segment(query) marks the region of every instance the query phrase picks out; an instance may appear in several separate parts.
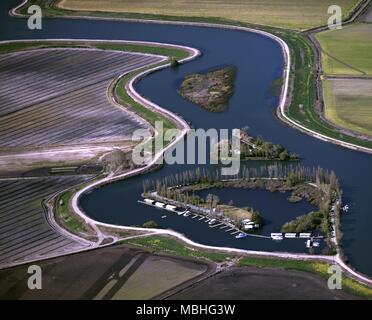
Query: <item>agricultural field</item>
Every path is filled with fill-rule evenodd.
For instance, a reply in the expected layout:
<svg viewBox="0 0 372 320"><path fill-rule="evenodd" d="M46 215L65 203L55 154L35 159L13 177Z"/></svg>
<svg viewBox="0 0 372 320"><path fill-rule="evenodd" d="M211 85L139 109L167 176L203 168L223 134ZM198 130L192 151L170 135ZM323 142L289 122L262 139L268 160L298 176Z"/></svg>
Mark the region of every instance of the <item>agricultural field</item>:
<svg viewBox="0 0 372 320"><path fill-rule="evenodd" d="M166 259L162 257L143 255L142 256L136 257L130 263L130 265L137 265L136 269L126 281L121 286L117 285L117 290L107 294L107 287L112 288L112 281L109 282L96 297L100 297L102 293L106 293L108 298L115 300L126 300L141 299L139 300L149 299L158 296L168 289L179 285L186 281L201 275L208 270L204 264L196 264L192 262L182 261L182 263L176 259ZM121 282L113 280L113 281L118 284ZM122 269L122 273L126 272Z"/></svg>
<svg viewBox="0 0 372 320"><path fill-rule="evenodd" d="M120 75L152 63L160 62L163 58L122 52L105 50L99 51L87 49L57 49L48 49L25 51L0 55L0 80L2 84L0 91L0 150L30 147L69 145L110 142L129 140L134 130L140 128L147 128L147 124L121 107L110 102L107 96L107 90L112 81Z"/></svg>
<svg viewBox="0 0 372 320"><path fill-rule="evenodd" d="M269 268L243 267L241 268L232 268L202 281L187 289L170 297L173 300L187 300L191 299L206 300L238 300L243 298L249 300L339 300L356 299L356 298L340 290L329 290L325 282L317 276L294 270L284 270L280 268Z"/></svg>
<svg viewBox="0 0 372 320"><path fill-rule="evenodd" d="M129 299L141 296L148 299L183 285L184 282L191 283L199 279L207 273L214 270L208 263L198 261L159 255L153 255L139 249L135 249L120 245L90 251L39 262L43 272L43 290L29 290L25 278L27 265L0 271L0 299L87 299L102 300L117 299L118 296Z"/></svg>
<svg viewBox="0 0 372 320"><path fill-rule="evenodd" d="M220 18L258 24L294 29L306 29L320 25L326 25L329 16L327 12L329 6L335 1L325 0L304 1L300 0L237 0L233 1L215 0L200 1L174 0L170 3L165 1L159 0L131 1L133 0L110 0L106 1L92 0L62 0L56 4L60 8L69 10L84 11L94 11L124 13L132 13L152 15ZM341 6L345 17L360 2L357 0L340 0L336 3Z"/></svg>
<svg viewBox="0 0 372 320"><path fill-rule="evenodd" d="M88 180L90 176L69 176L64 177L35 178L19 179L0 179L0 269L12 264L17 264L35 259L41 259L52 254L61 254L89 246L59 233L53 229L47 222L42 204L43 200L57 192Z"/></svg>
<svg viewBox="0 0 372 320"><path fill-rule="evenodd" d="M328 79L324 81L324 85L325 117L338 126L344 128L363 134L372 136L372 79Z"/></svg>
<svg viewBox="0 0 372 320"><path fill-rule="evenodd" d="M356 23L351 25L343 27L343 29L322 32L317 34L316 37L320 44L322 49L322 62L324 73L328 75L367 76L372 76L372 43L371 39L372 31L372 24L360 23Z"/></svg>

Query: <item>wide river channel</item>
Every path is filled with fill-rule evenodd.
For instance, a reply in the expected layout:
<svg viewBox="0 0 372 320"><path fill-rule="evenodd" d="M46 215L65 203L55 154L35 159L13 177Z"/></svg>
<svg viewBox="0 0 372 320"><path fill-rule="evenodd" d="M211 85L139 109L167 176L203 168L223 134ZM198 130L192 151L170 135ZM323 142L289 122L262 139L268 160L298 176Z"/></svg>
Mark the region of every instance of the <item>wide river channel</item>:
<svg viewBox="0 0 372 320"><path fill-rule="evenodd" d="M272 92L272 83L282 75L283 58L280 46L274 41L259 34L213 28L96 20L62 19L43 19L43 30L31 31L27 29L26 20L7 17L8 8L16 5L20 1L1 1L0 40L57 38L136 40L161 42L185 45L199 49L203 55L198 59L181 66L177 71L167 69L148 76L136 86L136 91L161 106L179 114L192 124L194 128L221 128L228 129L249 127L249 133L254 136L261 135L267 140L282 144L288 149L299 154L302 159L302 164L309 167L317 166L336 171L344 193L344 202L349 204L351 208L350 212L342 216L343 245L345 253L354 267L365 274L372 275L372 211L371 207L372 191L372 156L350 150L320 141L285 125L275 118L274 112L279 100ZM104 222L123 225L139 225L148 220L155 220L163 227L178 231L196 242L210 245L234 247L246 249L274 251L307 252L303 240L288 240L277 242L267 239L249 237L237 240L230 234L194 219L168 214L166 219L160 219L165 213L137 202L140 197L143 179L154 179L191 168L185 165L164 165L162 169L155 172L104 186L84 196L80 204L83 210L92 218ZM202 72L228 65L235 65L238 70L235 86L235 91L226 112L214 114L184 100L178 95L177 90L184 75L196 72ZM314 208L308 203L289 204L286 199L288 195L266 192L261 190L232 192L228 190L219 196L225 201L233 200L239 206L251 206L260 211L266 220L266 224L262 233L267 235L271 232L278 231L283 223ZM248 165L263 165L251 161Z"/></svg>

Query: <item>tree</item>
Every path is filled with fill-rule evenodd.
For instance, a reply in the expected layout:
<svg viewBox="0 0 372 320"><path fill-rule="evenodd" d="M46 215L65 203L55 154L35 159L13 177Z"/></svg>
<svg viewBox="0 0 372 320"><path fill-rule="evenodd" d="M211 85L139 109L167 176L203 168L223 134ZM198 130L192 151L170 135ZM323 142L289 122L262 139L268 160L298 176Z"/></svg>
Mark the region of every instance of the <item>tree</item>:
<svg viewBox="0 0 372 320"><path fill-rule="evenodd" d="M287 150L283 150L285 151L282 151L279 155L280 160L283 161L284 161L288 160L290 156Z"/></svg>
<svg viewBox="0 0 372 320"><path fill-rule="evenodd" d="M288 186L293 186L298 182L298 178L296 174L292 172L289 172L286 180Z"/></svg>
<svg viewBox="0 0 372 320"><path fill-rule="evenodd" d="M157 224L154 220L152 220L145 222L142 226L142 227L147 228L159 228L158 222Z"/></svg>
<svg viewBox="0 0 372 320"><path fill-rule="evenodd" d="M212 206L212 207L216 207L218 204L220 200L218 196L217 195L213 195Z"/></svg>
<svg viewBox="0 0 372 320"><path fill-rule="evenodd" d="M206 203L209 207L212 212L213 203L214 199L214 195L212 194L208 194L206 197Z"/></svg>
<svg viewBox="0 0 372 320"><path fill-rule="evenodd" d="M170 60L170 64L172 68L177 68L179 66L179 62L178 61L175 57L171 57Z"/></svg>

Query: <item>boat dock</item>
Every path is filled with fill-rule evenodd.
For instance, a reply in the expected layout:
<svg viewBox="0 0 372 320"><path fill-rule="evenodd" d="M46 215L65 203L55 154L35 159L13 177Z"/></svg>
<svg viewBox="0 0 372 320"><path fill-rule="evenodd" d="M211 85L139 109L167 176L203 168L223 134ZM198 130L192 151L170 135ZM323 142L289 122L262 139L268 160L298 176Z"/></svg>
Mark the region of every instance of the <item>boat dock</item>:
<svg viewBox="0 0 372 320"><path fill-rule="evenodd" d="M251 233L247 233L241 230L234 225L229 222L221 220L216 216L210 217L210 210L202 208L199 208L199 212L195 212L193 209L188 206L187 208L178 206L176 201L169 201L169 203L162 198L158 200L145 198L144 201L138 200L138 202L154 207L158 209L165 210L176 213L181 216L181 215L186 218L191 216L191 219L195 219L210 225L207 227L214 229L218 229L233 236L238 239L248 237L254 237L267 239L271 239L275 241L287 240L300 238L305 239L321 239L324 237L318 236L314 236L310 233L271 233L270 236L262 235Z"/></svg>

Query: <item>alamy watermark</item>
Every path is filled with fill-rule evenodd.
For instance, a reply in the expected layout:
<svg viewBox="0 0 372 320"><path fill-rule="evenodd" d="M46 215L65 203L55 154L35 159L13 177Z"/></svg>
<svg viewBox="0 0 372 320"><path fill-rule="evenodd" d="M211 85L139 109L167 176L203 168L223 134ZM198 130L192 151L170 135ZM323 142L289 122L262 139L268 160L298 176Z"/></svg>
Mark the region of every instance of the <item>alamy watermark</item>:
<svg viewBox="0 0 372 320"><path fill-rule="evenodd" d="M240 167L240 129L235 129L231 130L225 129L213 129L203 130L205 129L190 130L184 139L177 142L172 150L167 152L163 155L159 156L163 149L165 144L169 143L181 137L182 131L178 129L172 129L164 130L164 126L162 121L155 121L155 128L156 134L153 140L150 129L139 129L134 131L132 138L133 141L140 141L133 150L132 156L132 160L135 165L162 164L165 163L169 165L178 164L221 164L225 166L221 168L221 175L235 175L239 173Z"/></svg>
<svg viewBox="0 0 372 320"><path fill-rule="evenodd" d="M31 290L41 290L42 288L42 270L40 266L36 265L32 265L28 267L27 273L30 274L32 274L28 277L27 284L28 288Z"/></svg>
<svg viewBox="0 0 372 320"><path fill-rule="evenodd" d="M340 6L336 5L332 5L328 7L328 14L330 14L331 15L328 20L328 27L331 31L332 30L342 29L342 9Z"/></svg>
<svg viewBox="0 0 372 320"><path fill-rule="evenodd" d="M30 14L30 16L27 21L27 25L30 30L41 30L42 28L42 10L40 6L36 5L31 5L27 10L28 14Z"/></svg>
<svg viewBox="0 0 372 320"><path fill-rule="evenodd" d="M341 267L337 265L333 265L328 268L328 274L330 274L331 275L328 280L327 284L329 289L332 290L342 290L342 277L343 273Z"/></svg>

